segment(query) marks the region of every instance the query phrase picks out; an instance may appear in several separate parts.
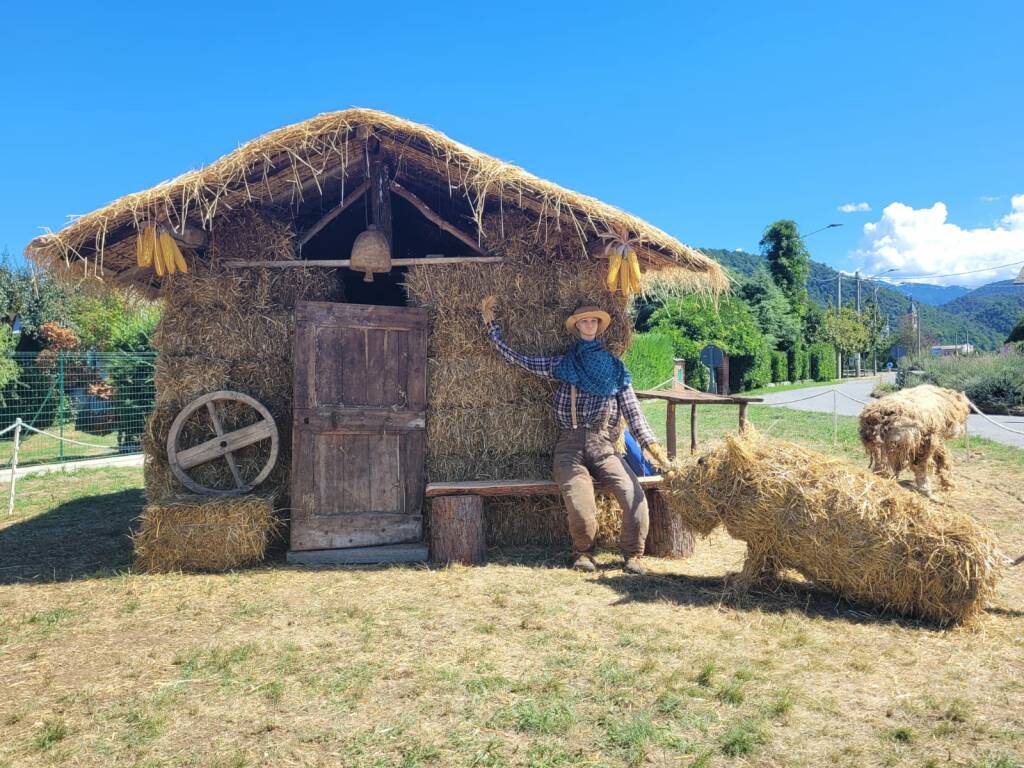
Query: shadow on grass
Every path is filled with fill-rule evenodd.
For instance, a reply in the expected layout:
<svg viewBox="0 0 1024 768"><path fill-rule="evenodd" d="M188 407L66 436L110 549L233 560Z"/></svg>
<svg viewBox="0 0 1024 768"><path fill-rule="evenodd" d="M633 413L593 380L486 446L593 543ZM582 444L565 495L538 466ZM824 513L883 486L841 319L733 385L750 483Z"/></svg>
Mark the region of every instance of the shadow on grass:
<svg viewBox="0 0 1024 768"><path fill-rule="evenodd" d="M109 576L130 565L132 558L131 534L144 504L143 492L139 489L129 489L118 492L84 497L63 503L46 513L32 517L0 530L0 551L2 558L0 569L0 585L32 581L49 582Z"/></svg>
<svg viewBox="0 0 1024 768"><path fill-rule="evenodd" d="M637 602L669 602L692 607L726 607L732 609L776 614L799 613L810 619L838 620L856 624L890 624L913 629L942 631L942 627L931 622L878 612L869 607L853 604L835 594L805 583L781 579L772 591L752 590L741 596L734 595L728 589L726 577L712 577L666 574L652 574L642 577L622 575L601 577L600 583L617 591L622 595L613 605L621 605Z"/></svg>

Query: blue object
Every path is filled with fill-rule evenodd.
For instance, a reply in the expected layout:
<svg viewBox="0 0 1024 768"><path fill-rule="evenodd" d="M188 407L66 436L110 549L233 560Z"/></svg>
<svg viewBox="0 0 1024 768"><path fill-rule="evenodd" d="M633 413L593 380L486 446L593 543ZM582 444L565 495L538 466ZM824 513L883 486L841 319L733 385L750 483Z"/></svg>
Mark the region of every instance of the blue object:
<svg viewBox="0 0 1024 768"><path fill-rule="evenodd" d="M626 449L624 459L637 477L649 476L657 474L653 466L644 458L641 447L627 428L624 433Z"/></svg>
<svg viewBox="0 0 1024 768"><path fill-rule="evenodd" d="M623 362L606 350L601 342L596 340L586 341L580 340L564 356L552 371L554 378L572 385L590 394L609 397L614 395L631 383L631 377Z"/></svg>

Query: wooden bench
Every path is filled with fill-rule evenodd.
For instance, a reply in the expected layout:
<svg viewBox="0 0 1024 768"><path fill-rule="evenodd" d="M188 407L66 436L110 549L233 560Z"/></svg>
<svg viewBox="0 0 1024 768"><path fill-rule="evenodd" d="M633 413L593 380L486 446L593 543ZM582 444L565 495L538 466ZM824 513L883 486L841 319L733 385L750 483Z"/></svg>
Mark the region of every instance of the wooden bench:
<svg viewBox="0 0 1024 768"><path fill-rule="evenodd" d="M560 495L559 485L552 480L499 480L495 481L466 481L430 483L426 487L425 497L431 500L430 548L432 560L443 562L480 563L484 561L486 552L483 511L483 498L490 497ZM660 492L663 478L659 475L638 478L648 500L650 524L645 550L651 556L679 558L692 555L694 541L692 535L668 509ZM595 491L610 493L610 489L596 482Z"/></svg>

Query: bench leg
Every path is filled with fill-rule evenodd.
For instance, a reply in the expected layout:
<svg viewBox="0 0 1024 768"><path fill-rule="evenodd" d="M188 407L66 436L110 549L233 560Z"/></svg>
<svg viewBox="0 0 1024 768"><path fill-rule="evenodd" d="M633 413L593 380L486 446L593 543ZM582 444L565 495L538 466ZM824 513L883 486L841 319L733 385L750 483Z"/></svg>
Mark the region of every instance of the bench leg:
<svg viewBox="0 0 1024 768"><path fill-rule="evenodd" d="M683 524L681 519L669 510L661 493L655 489L645 491L647 497L650 523L645 549L646 554L653 557L679 559L689 557L694 551L694 536Z"/></svg>
<svg viewBox="0 0 1024 768"><path fill-rule="evenodd" d="M486 551L482 497L477 495L452 495L432 498L430 512L430 553L432 561L442 563L480 564L485 561Z"/></svg>

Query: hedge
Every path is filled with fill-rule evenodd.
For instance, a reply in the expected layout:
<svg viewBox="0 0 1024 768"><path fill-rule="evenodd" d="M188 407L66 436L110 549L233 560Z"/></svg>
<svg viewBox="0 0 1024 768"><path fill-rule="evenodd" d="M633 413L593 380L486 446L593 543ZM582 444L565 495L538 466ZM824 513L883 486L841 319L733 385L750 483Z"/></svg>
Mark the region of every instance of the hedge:
<svg viewBox="0 0 1024 768"><path fill-rule="evenodd" d="M782 382L788 380L788 361L786 352L779 350L773 350L771 354L771 378L774 383Z"/></svg>
<svg viewBox="0 0 1024 768"><path fill-rule="evenodd" d="M652 331L634 335L623 360L632 376L634 387L638 389L654 388L672 377L674 353L673 341L669 335Z"/></svg>
<svg viewBox="0 0 1024 768"><path fill-rule="evenodd" d="M816 381L830 381L837 378L836 365L836 350L832 345L820 342L810 345L808 352L810 377Z"/></svg>

